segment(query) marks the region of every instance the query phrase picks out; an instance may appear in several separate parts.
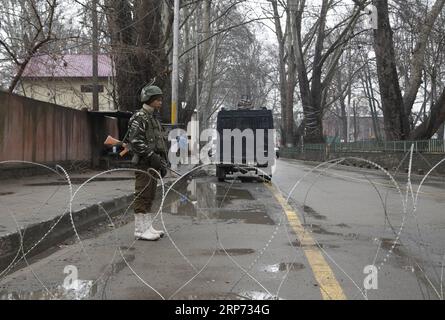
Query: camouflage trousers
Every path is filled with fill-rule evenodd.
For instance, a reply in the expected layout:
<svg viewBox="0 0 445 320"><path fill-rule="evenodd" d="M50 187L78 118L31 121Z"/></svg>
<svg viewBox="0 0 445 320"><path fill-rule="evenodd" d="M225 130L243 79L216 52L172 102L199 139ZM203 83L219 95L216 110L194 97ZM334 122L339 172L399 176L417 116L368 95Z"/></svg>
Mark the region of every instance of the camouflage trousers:
<svg viewBox="0 0 445 320"><path fill-rule="evenodd" d="M134 210L136 214L141 213L150 213L152 208L153 203L156 195L157 181L155 177L155 173L148 172L147 169L147 173L135 172L135 193Z"/></svg>

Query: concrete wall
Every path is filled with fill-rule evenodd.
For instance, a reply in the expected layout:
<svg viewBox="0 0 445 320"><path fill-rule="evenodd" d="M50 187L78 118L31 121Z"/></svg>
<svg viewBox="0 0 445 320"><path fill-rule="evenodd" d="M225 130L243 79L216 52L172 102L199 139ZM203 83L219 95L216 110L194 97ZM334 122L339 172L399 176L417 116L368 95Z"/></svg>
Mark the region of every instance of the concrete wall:
<svg viewBox="0 0 445 320"><path fill-rule="evenodd" d="M98 129L97 123L88 112L75 110L44 102L9 94L0 91L0 161L14 160L36 162L45 164L78 161L92 161L93 149L104 148L94 138ZM117 120L113 118L102 117L99 130L105 130L104 135L110 134L118 136Z"/></svg>
<svg viewBox="0 0 445 320"><path fill-rule="evenodd" d="M409 166L409 155L402 152L395 153L387 152L347 152L347 153L319 151L311 151L301 152L294 149L287 149L283 148L280 152L282 157L286 158L310 161L323 162L335 159L344 158L359 158L368 160L378 164L383 167L391 171L395 168L399 168L399 172L405 172ZM441 161L445 158L445 154L421 153L413 153L413 165L412 167L413 173L421 174L425 174ZM433 174L438 175L445 175L445 161L437 168ZM366 167L369 165L361 161L348 160L348 164L359 167Z"/></svg>

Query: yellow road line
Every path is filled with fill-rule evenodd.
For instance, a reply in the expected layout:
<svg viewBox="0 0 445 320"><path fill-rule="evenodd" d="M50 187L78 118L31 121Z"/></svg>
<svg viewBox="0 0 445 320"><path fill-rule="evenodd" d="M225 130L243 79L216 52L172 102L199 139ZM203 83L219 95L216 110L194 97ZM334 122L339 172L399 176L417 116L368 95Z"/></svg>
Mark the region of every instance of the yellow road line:
<svg viewBox="0 0 445 320"><path fill-rule="evenodd" d="M286 213L289 223L297 235L301 244L303 250L310 265L316 280L317 280L322 296L324 300L345 300L347 299L340 285L336 279L334 274L312 237L304 228L297 214L291 206L286 201L282 195L273 185L267 184L268 187L271 191Z"/></svg>

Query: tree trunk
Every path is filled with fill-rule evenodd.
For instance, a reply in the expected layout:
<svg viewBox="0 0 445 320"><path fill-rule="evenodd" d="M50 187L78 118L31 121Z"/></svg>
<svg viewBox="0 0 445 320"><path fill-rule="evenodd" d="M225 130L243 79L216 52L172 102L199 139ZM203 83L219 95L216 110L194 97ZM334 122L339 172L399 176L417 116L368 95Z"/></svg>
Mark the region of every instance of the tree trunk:
<svg viewBox="0 0 445 320"><path fill-rule="evenodd" d="M354 142L358 141L359 127L357 119L358 118L357 113L357 106L356 101L353 101L353 113L354 131Z"/></svg>
<svg viewBox="0 0 445 320"><path fill-rule="evenodd" d="M413 51L413 56L411 62L411 76L406 89L406 92L403 98L406 114L410 115L418 93L418 91L422 83L422 76L425 65L425 55L430 34L435 23L445 4L445 0L437 0L426 18L426 22L422 23L419 39Z"/></svg>
<svg viewBox="0 0 445 320"><path fill-rule="evenodd" d="M425 140L429 139L439 130L441 125L445 122L445 88L438 100L434 105L431 110L429 117L419 126L414 130L411 136L411 139L418 140Z"/></svg>
<svg viewBox="0 0 445 320"><path fill-rule="evenodd" d="M107 0L107 18L111 35L112 53L116 69L116 80L119 110L128 110L133 111L139 109L141 105L139 96L142 88L155 77L155 84L163 89L168 81L168 61L165 50L165 38L163 34L165 27L162 20L163 6L158 1L150 0L135 2L133 7L127 0ZM164 99L164 108L165 112L169 102Z"/></svg>
<svg viewBox="0 0 445 320"><path fill-rule="evenodd" d="M393 38L393 32L390 23L388 4L388 0L372 0L378 11L378 29L374 31L374 46L376 54L379 83L380 87L384 117L386 137L390 140L405 140L411 138L423 138L432 136L440 125L435 118L430 118L411 133L410 120L411 113L422 81L422 75L425 67L424 63L427 45L433 26L445 4L445 0L437 0L428 14L426 20L422 24L418 41L413 51L413 56L410 63L411 74L407 84L404 98L402 96L397 69L396 62ZM440 118L442 105L441 98L432 106L431 115L435 115Z"/></svg>
<svg viewBox="0 0 445 320"><path fill-rule="evenodd" d="M275 29L278 42L278 48L279 50L278 55L279 77L280 95L281 117L281 143L284 147L288 143L288 139L287 120L288 119L287 108L288 103L287 102L288 97L287 92L288 88L287 83L286 72L285 49L285 39L284 37L279 14L278 10L278 6L276 1L272 1L272 5L274 14Z"/></svg>
<svg viewBox="0 0 445 320"><path fill-rule="evenodd" d="M388 140L406 140L409 136L410 129L409 124L409 118L405 111L402 95L399 83L399 79L397 70L393 37L393 32L390 23L388 5L388 0L373 0L373 3L376 7L378 11L378 28L374 32L374 47L376 55L378 76L384 116L384 121L386 136Z"/></svg>

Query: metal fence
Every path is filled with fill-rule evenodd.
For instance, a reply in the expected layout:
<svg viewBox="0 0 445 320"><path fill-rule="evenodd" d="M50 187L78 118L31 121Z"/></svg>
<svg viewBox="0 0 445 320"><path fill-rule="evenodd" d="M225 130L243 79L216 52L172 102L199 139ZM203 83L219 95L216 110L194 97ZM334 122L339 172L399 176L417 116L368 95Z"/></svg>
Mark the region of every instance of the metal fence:
<svg viewBox="0 0 445 320"><path fill-rule="evenodd" d="M409 152L414 145L414 152L427 153L445 153L445 145L444 140L426 140L424 141L363 141L347 143L317 144L309 144L301 145L295 148L295 152L315 151L336 152L389 152L393 153L402 152Z"/></svg>

